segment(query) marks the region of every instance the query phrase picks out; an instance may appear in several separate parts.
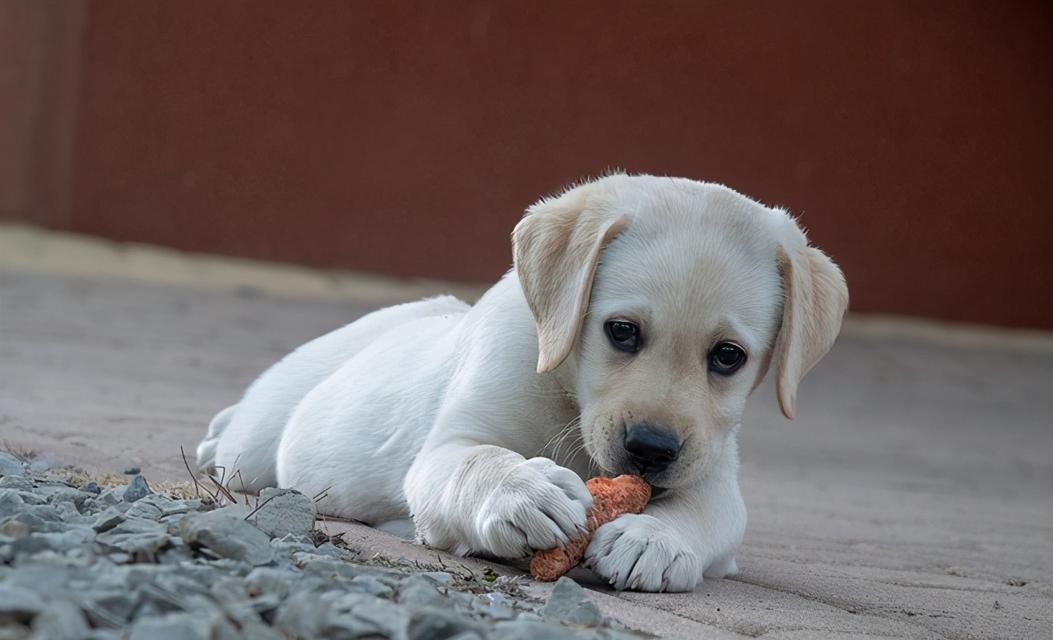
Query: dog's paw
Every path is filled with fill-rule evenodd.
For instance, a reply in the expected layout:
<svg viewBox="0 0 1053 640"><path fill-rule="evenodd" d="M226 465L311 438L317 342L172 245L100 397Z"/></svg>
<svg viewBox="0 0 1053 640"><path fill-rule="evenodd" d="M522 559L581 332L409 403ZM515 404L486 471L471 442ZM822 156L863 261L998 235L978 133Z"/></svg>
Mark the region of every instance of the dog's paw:
<svg viewBox="0 0 1053 640"><path fill-rule="evenodd" d="M537 550L554 548L585 532L587 512L592 503L592 497L581 478L571 471L546 458L532 458L519 464L485 501L478 514L477 525L483 551L505 558L522 558Z"/></svg>
<svg viewBox="0 0 1053 640"><path fill-rule="evenodd" d="M701 560L695 552L669 532L654 516L627 514L599 528L586 551L584 564L619 590L628 589L652 592L664 591L675 592L692 590L702 577Z"/></svg>

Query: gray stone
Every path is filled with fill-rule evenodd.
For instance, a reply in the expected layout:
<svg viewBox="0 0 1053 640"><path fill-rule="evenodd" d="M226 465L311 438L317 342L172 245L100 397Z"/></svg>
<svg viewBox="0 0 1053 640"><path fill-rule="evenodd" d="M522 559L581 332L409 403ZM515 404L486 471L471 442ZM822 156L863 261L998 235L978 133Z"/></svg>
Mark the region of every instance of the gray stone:
<svg viewBox="0 0 1053 640"><path fill-rule="evenodd" d="M389 601L358 593L347 593L333 597L326 628L333 631L343 629L355 636L375 637L376 636L398 638L405 637L410 615L406 608L398 606ZM338 636L343 634L333 633Z"/></svg>
<svg viewBox="0 0 1053 640"><path fill-rule="evenodd" d="M152 557L161 549L169 544L169 537L165 526L147 519L129 519L96 537L96 542L109 549L120 551L133 555L146 555Z"/></svg>
<svg viewBox="0 0 1053 640"><path fill-rule="evenodd" d="M279 608L274 619L274 627L280 631L291 637L308 638L316 637L319 633L324 622L328 618L332 603L331 594L320 594L305 591L301 591L290 596Z"/></svg>
<svg viewBox="0 0 1053 640"><path fill-rule="evenodd" d="M151 493L151 489L143 476L137 474L129 484L122 495L123 502L133 503L145 497Z"/></svg>
<svg viewBox="0 0 1053 640"><path fill-rule="evenodd" d="M295 552L292 557L294 565L303 568L306 574L325 578L329 580L340 579L351 580L360 575L372 575L378 577L391 575L391 573L382 568L356 564L346 561L309 553Z"/></svg>
<svg viewBox="0 0 1053 640"><path fill-rule="evenodd" d="M95 502L103 507L108 506L112 506L123 502L123 496L129 485L117 485L103 490L95 500Z"/></svg>
<svg viewBox="0 0 1053 640"><path fill-rule="evenodd" d="M11 544L16 554L33 554L45 551L52 551L60 553L64 553L74 549L89 547L95 538L95 534L89 527L72 527L64 531L58 532L35 533L17 540Z"/></svg>
<svg viewBox="0 0 1053 640"><path fill-rule="evenodd" d="M35 491L39 495L43 496L48 503L58 506L66 505L71 506L80 507L90 495L76 488L64 484L57 483L38 486Z"/></svg>
<svg viewBox="0 0 1053 640"><path fill-rule="evenodd" d="M139 518L157 521L161 518L163 513L161 508L155 504L147 501L150 495L134 502L124 515L128 518Z"/></svg>
<svg viewBox="0 0 1053 640"><path fill-rule="evenodd" d="M7 518L23 511L26 503L17 490L10 489L0 489L0 520Z"/></svg>
<svg viewBox="0 0 1053 640"><path fill-rule="evenodd" d="M260 492L258 509L251 519L257 527L272 537L281 538L287 535L306 536L313 529L316 516L316 507L311 499L296 491L286 489L266 488Z"/></svg>
<svg viewBox="0 0 1053 640"><path fill-rule="evenodd" d="M0 627L6 624L29 624L46 606L42 598L34 592L0 584Z"/></svg>
<svg viewBox="0 0 1053 640"><path fill-rule="evenodd" d="M8 452L0 451L0 476L23 476L26 471L26 465L21 459Z"/></svg>
<svg viewBox="0 0 1053 640"><path fill-rule="evenodd" d="M483 604L483 610L486 614L495 619L502 620L511 619L515 617L514 604L508 597L501 593L494 592L481 595L480 600Z"/></svg>
<svg viewBox="0 0 1053 640"><path fill-rule="evenodd" d="M546 619L563 621L581 625L592 626L602 623L603 617L598 608L587 596L585 590L573 580L565 576L558 580L547 602L541 610L541 615Z"/></svg>
<svg viewBox="0 0 1053 640"><path fill-rule="evenodd" d="M0 478L0 489L5 488L15 489L23 491L31 491L34 487L34 483L30 478L19 475L5 475Z"/></svg>
<svg viewBox="0 0 1053 640"><path fill-rule="evenodd" d="M58 462L52 455L46 454L41 454L36 456L28 463L28 470L33 473L42 473L59 466Z"/></svg>
<svg viewBox="0 0 1053 640"><path fill-rule="evenodd" d="M447 586L452 584L454 580L454 576L452 574L445 572L426 572L420 575L431 580L437 584L443 586Z"/></svg>
<svg viewBox="0 0 1053 640"><path fill-rule="evenodd" d="M575 640L579 635L572 629L556 624L521 618L514 620L498 622L491 637L500 638L504 640Z"/></svg>
<svg viewBox="0 0 1053 640"><path fill-rule="evenodd" d="M19 520L13 516L4 520L0 520L0 535L7 539L18 539L30 535L31 529L29 525Z"/></svg>
<svg viewBox="0 0 1053 640"><path fill-rule="evenodd" d="M251 623L242 625L242 636L248 640L288 640L288 637L275 630L271 627L263 623Z"/></svg>
<svg viewBox="0 0 1053 640"><path fill-rule="evenodd" d="M122 523L126 518L125 513L120 509L111 506L101 513L97 515L92 526L97 532L103 532L108 531Z"/></svg>
<svg viewBox="0 0 1053 640"><path fill-rule="evenodd" d="M85 492L96 496L101 493L101 489L97 483L92 480L81 487L81 490Z"/></svg>
<svg viewBox="0 0 1053 640"><path fill-rule="evenodd" d="M252 565L262 565L271 562L274 556L269 537L250 523L246 522L240 510L219 509L208 513L190 515L183 520L181 527L181 537L190 545L204 547L221 557L244 561Z"/></svg>
<svg viewBox="0 0 1053 640"><path fill-rule="evenodd" d="M149 618L139 618L131 628L130 640L228 640L242 637L233 627L220 616L195 613L170 613L162 616Z"/></svg>
<svg viewBox="0 0 1053 640"><path fill-rule="evenodd" d="M395 595L395 590L374 576L368 575L360 575L353 578L350 583L351 588L376 597L391 598Z"/></svg>
<svg viewBox="0 0 1053 640"><path fill-rule="evenodd" d="M447 606L447 600L436 588L434 582L419 575L415 575L407 578L399 588L398 601L401 604L416 606L436 607L438 608Z"/></svg>
<svg viewBox="0 0 1053 640"><path fill-rule="evenodd" d="M408 639L415 640L447 639L465 633L483 634L485 630L483 626L461 613L444 608L428 607L414 609L408 622Z"/></svg>
<svg viewBox="0 0 1053 640"><path fill-rule="evenodd" d="M31 532L58 532L64 529L62 514L56 509L48 505L27 505L23 511L3 520L0 525L15 522L19 522L27 526Z"/></svg>
<svg viewBox="0 0 1053 640"><path fill-rule="evenodd" d="M250 596L273 594L283 599L289 592L290 586L295 580L291 575L291 571L267 567L255 567L243 580Z"/></svg>
<svg viewBox="0 0 1053 640"><path fill-rule="evenodd" d="M88 593L81 600L80 605L91 622L94 626L113 627L121 627L129 618L139 602L138 594L124 590L100 590L96 589Z"/></svg>
<svg viewBox="0 0 1053 640"><path fill-rule="evenodd" d="M47 639L70 638L80 638L86 635L89 630L88 622L78 606L67 600L52 600L47 606L32 622L33 638Z"/></svg>

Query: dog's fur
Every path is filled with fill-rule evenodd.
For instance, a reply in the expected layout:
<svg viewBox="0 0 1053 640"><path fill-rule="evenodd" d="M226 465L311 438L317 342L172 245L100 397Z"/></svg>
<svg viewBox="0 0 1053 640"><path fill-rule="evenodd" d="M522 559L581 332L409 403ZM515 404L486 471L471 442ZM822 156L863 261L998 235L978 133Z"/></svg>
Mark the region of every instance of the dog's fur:
<svg viewBox="0 0 1053 640"><path fill-rule="evenodd" d="M820 251L809 246L802 231L785 211L764 206L725 187L691 180L617 174L582 184L532 206L513 233L515 267L472 307L447 296L382 309L301 347L264 373L238 403L217 415L198 451L198 465L239 472L251 491L271 485L296 488L310 496L324 491L323 511L393 530L411 521L418 539L459 554L478 553L513 559L559 544L582 529L591 500L582 478L635 471L623 445L627 427L645 422L675 434L683 446L674 464L647 479L664 490L641 515L625 515L599 529L588 549L585 564L618 588L679 591L693 589L704 577L721 577L736 570L734 555L746 525L746 510L739 489L737 432L746 400L773 362L779 403L787 417L793 417L798 382L833 344L849 299L841 271ZM638 322L646 342L635 355L611 347L603 324L610 319ZM745 365L731 376L716 375L707 367L713 345L732 340L749 354Z"/></svg>

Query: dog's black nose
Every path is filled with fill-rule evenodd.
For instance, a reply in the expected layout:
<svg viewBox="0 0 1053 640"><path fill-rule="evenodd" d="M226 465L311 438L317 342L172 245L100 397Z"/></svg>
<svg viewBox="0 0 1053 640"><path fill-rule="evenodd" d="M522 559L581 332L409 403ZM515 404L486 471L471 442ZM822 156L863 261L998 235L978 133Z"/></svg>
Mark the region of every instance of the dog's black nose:
<svg viewBox="0 0 1053 640"><path fill-rule="evenodd" d="M624 447L641 474L656 473L663 471L678 458L681 443L678 438L668 431L646 424L630 426L626 431L624 443Z"/></svg>

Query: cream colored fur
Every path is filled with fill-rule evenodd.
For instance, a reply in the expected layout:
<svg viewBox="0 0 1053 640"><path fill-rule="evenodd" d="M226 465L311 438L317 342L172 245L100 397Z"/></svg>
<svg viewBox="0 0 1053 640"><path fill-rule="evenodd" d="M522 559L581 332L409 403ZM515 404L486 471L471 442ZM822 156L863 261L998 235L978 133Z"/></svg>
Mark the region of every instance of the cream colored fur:
<svg viewBox="0 0 1053 640"><path fill-rule="evenodd" d="M532 206L514 232L515 267L471 308L447 296L380 310L298 349L262 375L238 404L218 414L198 450L200 466L239 470L252 490L277 483L312 495L326 490L323 511L390 529L409 524L420 541L456 552L516 558L557 545L580 532L591 500L583 480L598 473L615 474L635 471L623 445L627 426L645 422L673 432L682 444L677 461L647 479L664 490L641 515L625 515L598 530L586 554L586 565L618 588L679 591L693 589L704 577L721 577L736 570L734 556L747 521L738 481L738 428L747 398L774 363L780 406L792 418L799 381L832 346L848 301L842 273L823 253L811 247L795 221L783 210L768 208L725 187L678 178L613 175L575 187ZM708 354L718 342L730 340L743 347L749 358L734 375L723 376L710 371ZM644 347L632 355L613 349L604 330L607 320L631 321L641 326Z"/></svg>

